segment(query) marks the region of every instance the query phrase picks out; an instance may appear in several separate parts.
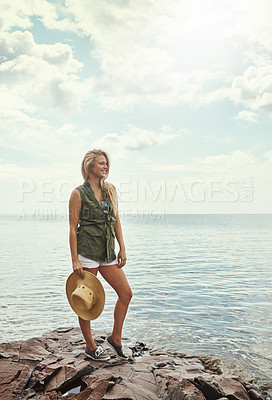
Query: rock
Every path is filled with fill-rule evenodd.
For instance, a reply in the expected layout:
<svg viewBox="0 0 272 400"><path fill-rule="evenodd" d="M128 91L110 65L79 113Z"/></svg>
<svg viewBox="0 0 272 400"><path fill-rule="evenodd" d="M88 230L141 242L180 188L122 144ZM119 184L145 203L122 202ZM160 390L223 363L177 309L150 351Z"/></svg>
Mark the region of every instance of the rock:
<svg viewBox="0 0 272 400"><path fill-rule="evenodd" d="M4 343L0 345L0 359L2 358L6 358L11 359L15 361L18 361L19 357L19 353L20 347L21 347L20 342L14 342L10 343Z"/></svg>
<svg viewBox="0 0 272 400"><path fill-rule="evenodd" d="M252 388L253 389L251 389L248 391L249 395L252 400L261 400L262 398L261 394L257 390Z"/></svg>
<svg viewBox="0 0 272 400"><path fill-rule="evenodd" d="M35 365L40 361L50 355L50 352L48 352L43 344L42 340L37 338L32 338L34 339L29 339L24 342L21 343L21 346L19 350L19 361L24 363L25 364L30 366Z"/></svg>
<svg viewBox="0 0 272 400"><path fill-rule="evenodd" d="M10 399L14 398L21 393L26 386L29 379L32 371L28 366L23 364L19 362L15 362L11 360L1 359L0 362L0 377L1 375L0 384L0 399Z"/></svg>
<svg viewBox="0 0 272 400"><path fill-rule="evenodd" d="M169 394L163 399L168 400L178 400L182 399L191 400L204 400L206 399L201 391L195 386L192 383L185 379L184 379L170 390Z"/></svg>
<svg viewBox="0 0 272 400"><path fill-rule="evenodd" d="M251 400L249 395L242 384L236 380L228 377L222 376L212 376L206 377L202 377L202 376L194 378L193 383L199 388L206 398L212 400L216 400L221 397L227 397L233 400Z"/></svg>
<svg viewBox="0 0 272 400"><path fill-rule="evenodd" d="M166 355L151 355L144 343L138 343L129 347L125 345L125 350L129 357L128 361L119 360L105 340L107 335L103 332L93 332L96 344L101 344L107 351L111 358L106 362L99 362L88 359L84 352L85 344L79 328L67 328L63 327L46 333L40 338L34 338L19 342L4 343L0 345L0 400L59 400L64 398L68 400L111 400L115 399L150 400L162 399L171 400L269 400L268 395L254 386L241 380L211 371L198 359L179 358Z"/></svg>

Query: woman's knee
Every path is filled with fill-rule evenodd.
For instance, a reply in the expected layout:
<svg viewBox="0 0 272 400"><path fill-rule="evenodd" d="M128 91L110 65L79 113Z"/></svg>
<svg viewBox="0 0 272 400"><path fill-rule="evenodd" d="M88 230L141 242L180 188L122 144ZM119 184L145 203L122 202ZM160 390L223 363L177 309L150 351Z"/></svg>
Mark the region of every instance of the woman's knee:
<svg viewBox="0 0 272 400"><path fill-rule="evenodd" d="M129 288L129 289L119 294L119 297L122 302L127 305L129 304L133 296L133 294L131 288Z"/></svg>

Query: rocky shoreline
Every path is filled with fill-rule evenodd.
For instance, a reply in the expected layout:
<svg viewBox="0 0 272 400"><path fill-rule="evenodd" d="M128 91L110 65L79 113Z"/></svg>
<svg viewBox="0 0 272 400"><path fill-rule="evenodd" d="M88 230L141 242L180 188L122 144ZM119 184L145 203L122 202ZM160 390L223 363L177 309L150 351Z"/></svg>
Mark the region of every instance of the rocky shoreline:
<svg viewBox="0 0 272 400"><path fill-rule="evenodd" d="M215 373L207 369L198 358L178 358L167 355L151 355L143 343L137 343L132 346L124 346L127 354L130 354L129 361L120 361L114 354L112 350L105 342L106 333L100 332L94 332L95 343L102 345L108 352L111 358L108 362L99 362L88 359L83 352L85 347L80 328L60 328L44 334L40 337L26 340L0 344L0 400L19 400L23 399L40 400L57 400L61 399L72 400L107 400L120 399L127 400L154 400L158 399L171 400L271 400L270 396L256 387L237 378Z"/></svg>

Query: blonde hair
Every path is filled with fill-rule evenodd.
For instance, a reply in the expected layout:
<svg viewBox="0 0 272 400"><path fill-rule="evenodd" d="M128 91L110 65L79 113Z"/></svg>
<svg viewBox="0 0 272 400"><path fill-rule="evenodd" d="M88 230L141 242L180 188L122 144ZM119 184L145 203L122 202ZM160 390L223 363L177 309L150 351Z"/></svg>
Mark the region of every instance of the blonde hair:
<svg viewBox="0 0 272 400"><path fill-rule="evenodd" d="M85 154L85 155L82 161L81 167L81 171L84 181L88 180L90 170L93 166L97 157L102 155L106 158L107 164L107 173L105 177L100 179L100 183L102 188L106 191L109 197L109 199L113 207L115 213L117 212L118 204L117 197L117 193L115 187L110 183L105 181L109 174L110 164L110 160L108 155L106 152L99 149L94 149L89 151Z"/></svg>

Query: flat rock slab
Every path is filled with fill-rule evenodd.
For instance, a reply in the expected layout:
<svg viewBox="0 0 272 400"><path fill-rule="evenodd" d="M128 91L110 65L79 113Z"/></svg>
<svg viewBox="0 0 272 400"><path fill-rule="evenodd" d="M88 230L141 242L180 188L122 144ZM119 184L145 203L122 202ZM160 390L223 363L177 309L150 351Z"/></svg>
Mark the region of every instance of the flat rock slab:
<svg viewBox="0 0 272 400"><path fill-rule="evenodd" d="M159 399L172 400L270 400L269 395L259 389L236 378L224 375L215 374L205 368L199 359L177 358L166 355L151 355L143 343L137 343L133 346L129 347L125 345L125 350L129 357L128 361L119 360L105 341L107 334L102 332L93 332L95 342L102 345L107 351L111 358L106 362L93 361L86 357L84 351L85 345L80 328L59 328L51 332L46 333L39 338L33 338L25 341L0 344L0 400L57 400L61 399L72 400L155 400Z"/></svg>

